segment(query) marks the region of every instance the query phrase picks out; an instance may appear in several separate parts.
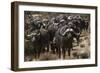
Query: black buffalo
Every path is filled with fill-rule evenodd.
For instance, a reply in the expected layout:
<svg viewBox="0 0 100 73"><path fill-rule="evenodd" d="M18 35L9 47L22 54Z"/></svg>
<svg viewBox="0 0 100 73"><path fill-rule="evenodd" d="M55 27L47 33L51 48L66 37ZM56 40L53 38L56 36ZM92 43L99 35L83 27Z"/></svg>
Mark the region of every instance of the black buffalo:
<svg viewBox="0 0 100 73"><path fill-rule="evenodd" d="M65 58L66 52L66 50L68 50L68 54L70 57L70 52L73 47L73 43L72 45L73 41L73 39L75 34L74 30L66 25L64 26L63 27L58 29L55 35L53 42L55 42L57 48L56 48L59 58L61 58L61 52L63 54L63 58Z"/></svg>
<svg viewBox="0 0 100 73"><path fill-rule="evenodd" d="M31 39L34 50L34 54L35 58L39 58L40 54L45 52L46 50L48 53L49 49L49 44L50 36L47 30L43 29L41 29L39 30L34 33L33 31L32 35L33 33L32 37L32 41Z"/></svg>

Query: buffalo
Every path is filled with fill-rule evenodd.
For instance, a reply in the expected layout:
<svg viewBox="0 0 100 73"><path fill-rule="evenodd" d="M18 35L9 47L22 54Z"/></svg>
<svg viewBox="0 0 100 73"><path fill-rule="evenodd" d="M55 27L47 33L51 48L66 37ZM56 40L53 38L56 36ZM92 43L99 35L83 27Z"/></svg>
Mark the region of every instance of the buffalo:
<svg viewBox="0 0 100 73"><path fill-rule="evenodd" d="M60 59L61 57L61 52L62 50L63 57L65 60L66 50L68 50L68 56L70 56L71 49L73 48L73 44L71 43L73 43L73 39L75 34L74 30L66 25L64 26L63 27L58 29L56 33L53 41L54 41L57 47L56 49Z"/></svg>
<svg viewBox="0 0 100 73"><path fill-rule="evenodd" d="M48 53L49 49L49 44L50 36L47 30L43 29L39 29L41 30L37 30L36 32L34 31L31 35L32 37L31 42L32 40L32 45L34 49L33 52L34 50L34 54L35 58L39 58L40 54L45 52L46 50Z"/></svg>

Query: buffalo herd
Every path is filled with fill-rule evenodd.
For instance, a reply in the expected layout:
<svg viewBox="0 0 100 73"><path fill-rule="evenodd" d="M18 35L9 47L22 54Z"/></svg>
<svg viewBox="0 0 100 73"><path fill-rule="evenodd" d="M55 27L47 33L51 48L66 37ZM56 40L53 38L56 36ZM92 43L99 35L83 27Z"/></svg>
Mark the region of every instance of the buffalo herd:
<svg viewBox="0 0 100 73"><path fill-rule="evenodd" d="M25 20L25 28L24 28L25 30L24 35L25 33L24 38L25 38L24 40L25 44L24 48L25 46L25 60L33 61L31 60L35 59L33 60L39 60L41 56L42 55L46 53L47 56L48 52L50 54L54 54L55 57L55 54L57 58L60 59L65 59L66 57L66 52L69 57L71 56L71 51L74 50L73 47L76 46L72 44L75 42L77 47L78 46L79 46L81 40L80 39L82 32L84 31L89 33L90 27L89 23L89 19L85 19L80 15L64 15L59 14L56 16L52 16L50 19L48 14L48 18L44 18L40 19L42 17L40 16L34 17L31 15L26 15ZM74 53L75 55L79 54L76 52L77 54ZM87 17L89 17L88 15Z"/></svg>

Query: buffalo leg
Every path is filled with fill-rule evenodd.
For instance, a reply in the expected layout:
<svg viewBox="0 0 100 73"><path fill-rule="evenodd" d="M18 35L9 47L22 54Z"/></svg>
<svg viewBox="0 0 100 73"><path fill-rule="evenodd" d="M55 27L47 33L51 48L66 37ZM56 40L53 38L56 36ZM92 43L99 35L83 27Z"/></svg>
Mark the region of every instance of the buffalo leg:
<svg viewBox="0 0 100 73"><path fill-rule="evenodd" d="M49 43L47 46L47 52L49 52Z"/></svg>
<svg viewBox="0 0 100 73"><path fill-rule="evenodd" d="M70 56L70 52L71 50L72 49L68 48L68 56Z"/></svg>
<svg viewBox="0 0 100 73"><path fill-rule="evenodd" d="M66 51L66 49L64 48L62 49L63 59L65 59Z"/></svg>
<svg viewBox="0 0 100 73"><path fill-rule="evenodd" d="M33 52L34 56L34 59L38 58L37 57L37 52L35 48L34 50L34 54Z"/></svg>
<svg viewBox="0 0 100 73"><path fill-rule="evenodd" d="M54 55L55 53L55 51L56 47L55 49L54 44L51 44L51 51ZM57 52L56 51L56 53L57 53Z"/></svg>
<svg viewBox="0 0 100 73"><path fill-rule="evenodd" d="M58 55L60 59L61 57L61 51L59 47L58 49Z"/></svg>

